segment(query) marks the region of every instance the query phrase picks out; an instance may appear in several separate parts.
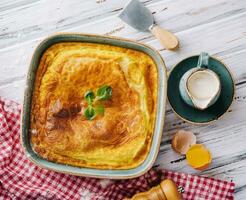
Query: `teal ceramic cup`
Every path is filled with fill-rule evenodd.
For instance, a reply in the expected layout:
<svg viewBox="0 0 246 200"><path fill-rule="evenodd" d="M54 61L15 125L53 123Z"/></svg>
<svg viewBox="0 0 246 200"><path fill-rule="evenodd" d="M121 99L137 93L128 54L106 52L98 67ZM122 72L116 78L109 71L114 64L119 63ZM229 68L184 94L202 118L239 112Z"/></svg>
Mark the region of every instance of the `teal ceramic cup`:
<svg viewBox="0 0 246 200"><path fill-rule="evenodd" d="M230 68L223 62L217 58L210 56L209 59L209 66L208 68L214 72L219 76L221 85L221 89L220 94L217 100L214 104L203 110L200 110L194 107L187 104L183 99L180 94L180 81L186 72L192 69L197 67L197 64L199 59L199 55L193 55L182 60L174 66L169 73L168 82L168 99L171 107L175 114L185 121L196 125L205 124L211 123L221 118L229 110L234 98L235 94L235 86L233 76L230 71Z"/></svg>
<svg viewBox="0 0 246 200"><path fill-rule="evenodd" d="M208 53L202 52L199 57L198 60L197 66L192 68L189 70L181 77L179 85L179 89L181 97L185 103L192 107L200 110L204 110L215 103L219 97L220 95L221 89L221 85L219 76L213 71L209 69L209 57Z"/></svg>

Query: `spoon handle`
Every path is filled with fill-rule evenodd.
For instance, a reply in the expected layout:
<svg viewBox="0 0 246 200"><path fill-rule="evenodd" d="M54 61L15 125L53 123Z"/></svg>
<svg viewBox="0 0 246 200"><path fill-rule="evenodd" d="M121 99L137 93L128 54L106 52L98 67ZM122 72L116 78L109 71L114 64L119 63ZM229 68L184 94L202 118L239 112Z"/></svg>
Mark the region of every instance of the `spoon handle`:
<svg viewBox="0 0 246 200"><path fill-rule="evenodd" d="M208 67L209 59L209 54L205 52L201 52L201 55L200 53L197 65L198 68L207 68Z"/></svg>
<svg viewBox="0 0 246 200"><path fill-rule="evenodd" d="M156 25L154 25L150 27L150 30L152 33L160 42L166 49L170 50L174 50L178 48L179 44L178 38L172 33L164 29L163 29Z"/></svg>

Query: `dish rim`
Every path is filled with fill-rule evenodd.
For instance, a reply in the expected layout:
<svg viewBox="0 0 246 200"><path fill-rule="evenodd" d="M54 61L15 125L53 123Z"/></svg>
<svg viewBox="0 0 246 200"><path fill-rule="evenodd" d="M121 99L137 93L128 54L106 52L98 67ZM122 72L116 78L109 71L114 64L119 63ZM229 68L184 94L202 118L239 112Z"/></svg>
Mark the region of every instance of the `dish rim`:
<svg viewBox="0 0 246 200"><path fill-rule="evenodd" d="M153 165L157 157L163 132L164 124L167 95L167 70L163 59L159 52L148 45L131 40L113 36L104 36L96 34L88 34L73 32L67 33L58 33L48 36L39 43L35 49L30 61L29 68L26 79L26 86L24 94L23 107L21 113L21 129L20 138L21 144L28 159L35 164L43 168L72 175L99 178L122 179L127 179L137 177L147 172ZM35 84L36 73L40 59L46 49L52 45L59 42L89 42L101 44L104 44L137 50L145 53L151 57L154 61L156 63L158 79L158 85L157 108L154 132L153 134L149 151L145 159L141 164L134 168L128 169L99 169L73 166L54 162L46 160L35 153L30 144L30 121L33 89ZM51 41L51 45L46 45ZM56 39L61 41L57 42ZM39 57L38 62L37 57Z"/></svg>

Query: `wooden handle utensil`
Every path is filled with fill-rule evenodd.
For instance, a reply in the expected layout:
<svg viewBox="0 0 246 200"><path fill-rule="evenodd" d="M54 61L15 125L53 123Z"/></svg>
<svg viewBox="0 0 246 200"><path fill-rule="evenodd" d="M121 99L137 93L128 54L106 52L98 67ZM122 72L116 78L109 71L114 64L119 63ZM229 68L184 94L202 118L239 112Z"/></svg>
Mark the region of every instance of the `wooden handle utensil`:
<svg viewBox="0 0 246 200"><path fill-rule="evenodd" d="M163 181L158 185L156 186L151 188L149 191L143 192L136 194L131 198L129 199L124 199L127 200L182 200L181 195L178 191L178 189L176 185L172 180L167 179Z"/></svg>
<svg viewBox="0 0 246 200"><path fill-rule="evenodd" d="M150 10L149 10L138 0L130 0L125 6L121 13L120 12L119 16L123 21L131 26L136 29L141 31L145 31L150 30L166 49L171 50L175 50L180 45L176 36L170 32L161 28L155 24L155 21L153 16Z"/></svg>
<svg viewBox="0 0 246 200"><path fill-rule="evenodd" d="M178 48L179 44L178 38L172 33L156 25L153 25L150 29L150 30L154 36L158 39L163 46L167 48L166 49L170 50L174 50Z"/></svg>

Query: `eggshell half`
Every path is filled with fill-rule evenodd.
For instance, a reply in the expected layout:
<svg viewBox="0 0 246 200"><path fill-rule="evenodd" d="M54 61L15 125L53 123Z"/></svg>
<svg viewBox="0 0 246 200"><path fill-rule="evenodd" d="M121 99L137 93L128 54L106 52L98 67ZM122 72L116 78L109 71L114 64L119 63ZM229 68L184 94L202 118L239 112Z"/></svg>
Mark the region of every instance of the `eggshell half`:
<svg viewBox="0 0 246 200"><path fill-rule="evenodd" d="M187 154L186 153L192 145L196 144L196 137L192 132L183 130L179 130L174 136L172 140L172 147L174 150L174 151L183 155Z"/></svg>

